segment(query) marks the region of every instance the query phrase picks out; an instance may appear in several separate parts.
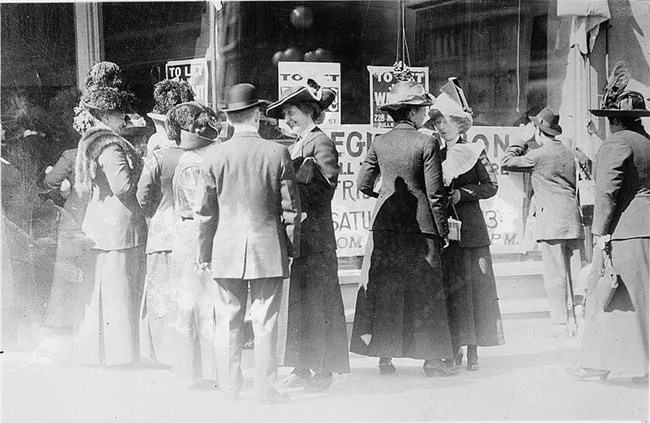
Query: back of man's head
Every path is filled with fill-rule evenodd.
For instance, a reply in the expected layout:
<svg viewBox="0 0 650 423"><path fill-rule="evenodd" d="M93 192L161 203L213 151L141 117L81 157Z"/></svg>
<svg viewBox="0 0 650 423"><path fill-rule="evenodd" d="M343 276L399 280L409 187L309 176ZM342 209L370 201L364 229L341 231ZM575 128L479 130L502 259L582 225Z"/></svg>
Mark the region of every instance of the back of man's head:
<svg viewBox="0 0 650 423"><path fill-rule="evenodd" d="M249 125L254 126L259 124L259 106L255 106L242 110L227 112L227 118L235 127L241 125Z"/></svg>

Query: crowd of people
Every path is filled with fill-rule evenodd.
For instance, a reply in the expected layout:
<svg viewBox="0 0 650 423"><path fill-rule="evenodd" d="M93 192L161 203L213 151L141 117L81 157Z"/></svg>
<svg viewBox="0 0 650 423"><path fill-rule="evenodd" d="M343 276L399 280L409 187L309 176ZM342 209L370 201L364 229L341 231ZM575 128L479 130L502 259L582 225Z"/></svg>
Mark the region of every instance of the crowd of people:
<svg viewBox="0 0 650 423"><path fill-rule="evenodd" d="M396 373L392 358L405 357L422 361L426 377L457 375L466 354L466 370L479 370L478 348L505 343L486 222L479 201L497 194L498 178L482 143L468 143L464 135L473 124L471 110L457 80L451 78L436 98L406 76L393 85L382 108L392 117L395 127L373 139L358 176L359 191L377 199L364 264L365 281L358 291L350 345L339 281L331 204L340 172L336 144L318 127L336 94L312 81L288 90L274 103L259 98L255 86L244 83L229 88L224 109L227 125L214 110L198 102L187 82L164 80L155 85L152 118L156 133L147 133L146 147L135 147L126 135L133 127L132 94L125 89L118 65L101 61L90 70L76 113L75 128L81 135L77 148L64 151L43 182L66 197L59 223L59 238L46 321L45 342L64 328L73 327L71 357L75 362L96 365L126 365L146 358L173 369L179 379L194 387L218 387L226 398L237 399L243 386L241 363L246 336L246 316L249 312L254 335L256 397L263 403L287 402L289 396L275 388L278 364L294 368L281 386L312 392L328 391L336 373L350 372L349 351L377 358L380 375ZM605 97L603 107L592 113L608 117L613 135L604 142L596 158L596 195L593 230L596 240L589 288L581 367L567 371L578 378L605 377L612 371L645 375L634 380L648 383L648 290L650 259L650 139L638 118L650 115L642 96L624 88ZM576 190L577 157L555 137L562 133L558 113L544 107L524 129L521 139L509 146L501 163L506 170L531 172L535 195L536 233L544 261L544 279L553 325L562 336L575 336L574 285L585 262L584 232ZM612 258L620 282L612 300L603 307L596 288L606 258ZM260 124L265 118L284 119L295 139L290 147L260 137ZM280 308L285 280L289 281L284 362L278 363L278 337ZM3 257L8 243L3 212Z"/></svg>

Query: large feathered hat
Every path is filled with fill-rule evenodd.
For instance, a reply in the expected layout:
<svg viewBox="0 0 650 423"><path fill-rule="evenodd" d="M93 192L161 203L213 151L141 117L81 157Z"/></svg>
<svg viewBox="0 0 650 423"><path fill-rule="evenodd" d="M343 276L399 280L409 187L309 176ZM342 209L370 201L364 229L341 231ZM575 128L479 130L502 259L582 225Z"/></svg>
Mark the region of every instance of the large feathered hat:
<svg viewBox="0 0 650 423"><path fill-rule="evenodd" d="M282 107L285 105L300 103L310 101L314 101L323 112L332 104L335 99L336 95L333 90L321 87L313 79L308 79L306 86L296 86L291 88L284 92L279 100L269 105L266 111L267 116L277 119L283 119Z"/></svg>
<svg viewBox="0 0 650 423"><path fill-rule="evenodd" d="M590 112L596 116L637 118L650 116L650 112L646 107L644 96L638 91L628 90L631 79L628 63L624 61L619 61L615 65L608 79L607 85L605 86L600 109L591 109Z"/></svg>
<svg viewBox="0 0 650 423"><path fill-rule="evenodd" d="M171 79L166 79L155 84L153 94L155 104L152 112L147 115L153 119L164 121L166 113L173 107L179 104L192 101L195 99L195 94L188 82Z"/></svg>

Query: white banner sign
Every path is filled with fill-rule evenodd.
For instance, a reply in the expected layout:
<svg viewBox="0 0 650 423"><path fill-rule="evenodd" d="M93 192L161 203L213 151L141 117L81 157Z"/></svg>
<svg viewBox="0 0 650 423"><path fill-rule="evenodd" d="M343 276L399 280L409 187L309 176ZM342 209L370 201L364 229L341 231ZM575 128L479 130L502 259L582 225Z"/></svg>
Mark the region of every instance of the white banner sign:
<svg viewBox="0 0 650 423"><path fill-rule="evenodd" d="M339 125L341 122L340 98L341 88L341 75L339 63L309 62L281 62L278 63L278 86L279 90L278 94L280 98L284 92L290 88L298 85L303 86L307 85L307 79L313 79L320 87L332 89L336 95L334 101L326 111L324 125Z"/></svg>
<svg viewBox="0 0 650 423"><path fill-rule="evenodd" d="M386 103L387 96L391 88L397 81L394 74L394 67L390 66L368 66L369 75L370 99L370 124L375 127L380 128L392 128L394 123L387 112L381 111L378 108ZM411 67L410 70L414 78L415 82L422 84L428 92L429 88L429 82L428 67Z"/></svg>
<svg viewBox="0 0 650 423"><path fill-rule="evenodd" d="M341 169L338 186L333 199L332 206L338 256L343 257L364 255L366 242L371 223L376 200L358 191L356 182L361 165L374 138L387 130L368 125L344 125L330 126L324 125L320 128L335 142L338 151ZM501 157L518 129L514 127L472 127L466 136L468 142L482 141L485 145L488 156L498 176L499 189L495 197L480 202L492 242L492 253L522 253L530 246L524 242L522 219L524 199L522 174L508 174L501 171L500 166Z"/></svg>

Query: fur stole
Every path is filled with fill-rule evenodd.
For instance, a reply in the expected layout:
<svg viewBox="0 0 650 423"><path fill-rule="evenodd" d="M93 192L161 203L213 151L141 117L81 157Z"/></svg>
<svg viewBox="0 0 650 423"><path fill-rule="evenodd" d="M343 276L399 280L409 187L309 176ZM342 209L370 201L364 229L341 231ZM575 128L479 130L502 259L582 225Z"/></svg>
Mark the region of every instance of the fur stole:
<svg viewBox="0 0 650 423"><path fill-rule="evenodd" d="M92 183L96 176L96 172L98 164L98 159L104 150L109 147L116 146L125 154L128 165L133 175L139 175L142 169L142 161L133 146L126 140L110 129L105 127L95 127L89 129L83 136L79 143L75 166L75 188L79 194L91 193Z"/></svg>

